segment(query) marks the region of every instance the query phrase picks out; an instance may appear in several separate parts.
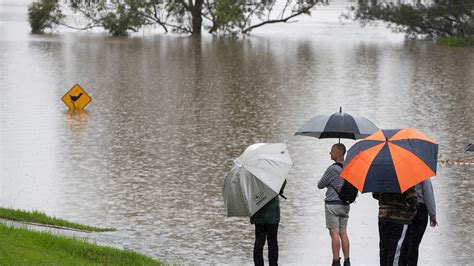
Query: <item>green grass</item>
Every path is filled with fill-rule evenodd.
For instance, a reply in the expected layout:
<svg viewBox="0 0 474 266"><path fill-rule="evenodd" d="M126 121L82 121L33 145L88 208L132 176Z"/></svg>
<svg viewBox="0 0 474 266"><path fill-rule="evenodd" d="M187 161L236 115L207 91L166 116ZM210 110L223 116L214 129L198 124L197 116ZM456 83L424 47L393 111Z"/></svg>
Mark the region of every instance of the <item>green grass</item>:
<svg viewBox="0 0 474 266"><path fill-rule="evenodd" d="M140 254L134 252L108 247L99 246L86 242L86 241L63 236L57 236L50 233L43 233L31 231L26 229L10 227L0 223L0 265L105 265L161 265L162 263Z"/></svg>
<svg viewBox="0 0 474 266"><path fill-rule="evenodd" d="M442 45L449 46L456 46L463 47L470 46L474 46L474 38L466 38L455 36L451 36L447 37L441 37L443 38L439 39L439 43Z"/></svg>
<svg viewBox="0 0 474 266"><path fill-rule="evenodd" d="M14 210L15 209L0 208L0 218L16 221L34 223L49 225L54 226L63 227L81 230L88 231L100 232L111 231L116 231L112 228L101 228L85 225L74 223L61 219L49 216L43 213L36 211L28 212L30 211Z"/></svg>

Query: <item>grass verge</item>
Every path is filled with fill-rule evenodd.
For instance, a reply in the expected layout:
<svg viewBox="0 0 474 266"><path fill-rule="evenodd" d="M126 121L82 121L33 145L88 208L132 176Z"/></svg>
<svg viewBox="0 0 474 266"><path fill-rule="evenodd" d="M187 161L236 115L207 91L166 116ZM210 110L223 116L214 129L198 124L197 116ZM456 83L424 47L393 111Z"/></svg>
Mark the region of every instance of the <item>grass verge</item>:
<svg viewBox="0 0 474 266"><path fill-rule="evenodd" d="M13 228L0 223L0 265L105 265L161 265L162 263L135 252L95 245L82 240L63 236L52 235L52 233L36 232L21 228Z"/></svg>
<svg viewBox="0 0 474 266"><path fill-rule="evenodd" d="M112 228L101 228L85 225L74 223L61 219L49 216L43 213L36 211L28 212L30 211L17 210L5 208L0 208L0 218L16 221L49 225L53 226L69 228L86 231L102 232L109 231L116 231Z"/></svg>

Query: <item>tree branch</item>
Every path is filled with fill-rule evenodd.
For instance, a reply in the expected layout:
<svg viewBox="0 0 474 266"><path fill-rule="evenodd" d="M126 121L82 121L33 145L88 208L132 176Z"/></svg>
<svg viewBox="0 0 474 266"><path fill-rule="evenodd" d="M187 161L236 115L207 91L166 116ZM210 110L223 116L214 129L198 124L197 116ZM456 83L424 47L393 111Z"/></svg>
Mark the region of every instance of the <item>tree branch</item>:
<svg viewBox="0 0 474 266"><path fill-rule="evenodd" d="M285 18L279 19L267 20L255 25L253 25L243 30L242 33L246 34L247 33L256 28L260 27L264 25L269 24L279 23L286 22L292 18L293 18L302 14L308 13L308 11L315 5L312 5L309 7L304 8L297 12Z"/></svg>

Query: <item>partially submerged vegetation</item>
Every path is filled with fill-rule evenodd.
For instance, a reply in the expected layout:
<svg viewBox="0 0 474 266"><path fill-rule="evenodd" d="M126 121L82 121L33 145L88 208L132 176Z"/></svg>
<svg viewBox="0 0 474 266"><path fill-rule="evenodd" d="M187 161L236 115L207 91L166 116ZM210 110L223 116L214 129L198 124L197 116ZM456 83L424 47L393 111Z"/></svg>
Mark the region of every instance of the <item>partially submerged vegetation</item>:
<svg viewBox="0 0 474 266"><path fill-rule="evenodd" d="M102 232L109 231L116 231L112 228L101 228L85 225L74 223L61 219L49 216L43 213L36 211L28 212L30 211L17 210L5 208L0 208L0 218L6 219L14 221L25 222L52 226L68 228L86 231Z"/></svg>
<svg viewBox="0 0 474 266"><path fill-rule="evenodd" d="M355 10L355 19L364 24L380 20L388 23L394 31L406 33L408 37L423 37L438 40L440 44L452 46L469 46L474 45L474 5L472 1L458 0L436 0L428 4L422 4L419 0L412 4L403 4L396 1L358 0L358 4Z"/></svg>
<svg viewBox="0 0 474 266"><path fill-rule="evenodd" d="M47 29L59 25L80 30L86 30L99 27L109 31L112 36L125 36L130 32L135 32L146 26L161 28L165 32L172 32L196 35L200 35L204 29L212 34L234 35L239 34L247 34L252 30L267 24L280 23L285 23L298 16L310 13L312 8L316 5L317 0L285 0L281 1L267 0L248 1L244 0L215 0L211 1L201 0L188 1L184 0L149 0L145 1L133 0L111 1L100 0L94 1L70 1L70 5L62 5L56 0L40 0L29 6L28 15L33 33L40 33ZM84 20L83 25L69 25L65 19L63 9L70 11Z"/></svg>
<svg viewBox="0 0 474 266"><path fill-rule="evenodd" d="M0 265L161 265L160 262L135 252L95 245L85 241L63 236L58 236L47 233L34 232L26 229L9 227L0 223Z"/></svg>
<svg viewBox="0 0 474 266"><path fill-rule="evenodd" d="M442 45L449 46L462 46L460 47L469 46L474 46L474 37L470 38L466 38L454 36L448 36L446 37L441 37L438 42Z"/></svg>

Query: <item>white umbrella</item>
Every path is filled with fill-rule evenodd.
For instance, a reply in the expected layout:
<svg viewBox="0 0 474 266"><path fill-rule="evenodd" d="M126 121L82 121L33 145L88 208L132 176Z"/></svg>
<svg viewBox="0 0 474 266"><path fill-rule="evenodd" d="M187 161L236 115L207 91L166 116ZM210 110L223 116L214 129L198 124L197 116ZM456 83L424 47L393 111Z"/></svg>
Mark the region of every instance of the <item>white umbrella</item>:
<svg viewBox="0 0 474 266"><path fill-rule="evenodd" d="M234 161L234 165L226 177L224 183L223 192L225 208L228 216L252 216L261 208L278 194L292 166L292 162L287 147L285 143L258 143L250 146L245 150L243 154Z"/></svg>

